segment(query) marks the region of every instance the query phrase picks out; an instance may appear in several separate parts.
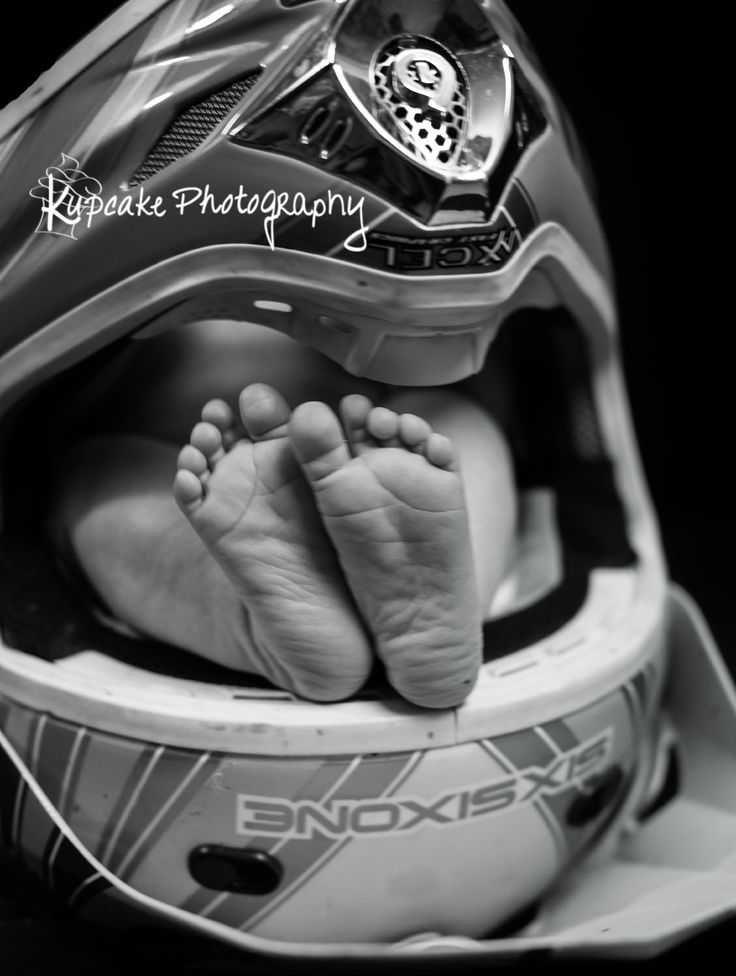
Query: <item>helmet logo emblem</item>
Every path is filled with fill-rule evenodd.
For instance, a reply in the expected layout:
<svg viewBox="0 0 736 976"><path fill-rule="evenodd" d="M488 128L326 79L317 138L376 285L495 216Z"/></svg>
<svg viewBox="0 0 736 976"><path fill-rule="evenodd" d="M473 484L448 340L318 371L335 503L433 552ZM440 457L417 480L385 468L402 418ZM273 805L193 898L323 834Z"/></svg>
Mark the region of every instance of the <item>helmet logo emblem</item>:
<svg viewBox="0 0 736 976"><path fill-rule="evenodd" d="M374 117L404 148L412 157L437 171L457 166L464 149L469 110L467 80L463 69L450 52L438 49L431 40L403 35L388 40L372 59L371 74Z"/></svg>
<svg viewBox="0 0 736 976"><path fill-rule="evenodd" d="M438 52L427 49L409 49L403 51L396 56L392 66L392 84L395 92L398 97L421 107L444 115L448 112L457 84L457 78L455 70L451 63Z"/></svg>
<svg viewBox="0 0 736 976"><path fill-rule="evenodd" d="M376 135L400 155L448 185L459 181L478 184L467 195L453 189L441 192L456 197L461 210L475 192L488 196L481 183L498 161L521 109L517 109L513 55L491 25L484 27L480 9L494 6L484 0L436 0L401 4L380 0L345 3L348 12L339 26L332 50L336 79ZM381 15L367 30L369 9ZM479 6L467 22L463 12ZM389 183L395 178L386 173ZM468 33L459 28L464 23Z"/></svg>

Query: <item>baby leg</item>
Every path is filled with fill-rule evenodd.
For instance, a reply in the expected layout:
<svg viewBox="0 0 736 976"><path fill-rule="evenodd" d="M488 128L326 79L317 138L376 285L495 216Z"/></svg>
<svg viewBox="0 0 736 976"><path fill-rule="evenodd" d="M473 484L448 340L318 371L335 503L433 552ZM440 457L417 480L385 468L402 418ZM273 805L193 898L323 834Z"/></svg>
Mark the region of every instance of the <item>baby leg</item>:
<svg viewBox="0 0 736 976"><path fill-rule="evenodd" d="M204 465L201 476L216 486L216 498L241 508L225 510L225 528L205 505L213 499L194 500L186 476L177 478L177 493L190 518L197 519L220 537L208 546L191 530L170 491L178 451L166 444L141 438L111 438L86 441L73 448L65 461L66 474L60 486L53 527L56 543L71 553L113 613L142 632L207 657L226 666L265 676L277 685L317 700L338 700L356 692L365 681L372 663L371 649L306 486L283 433L289 410L281 400L262 396L253 386L248 402L240 405L248 435L225 452L231 421L224 404L209 404L186 452L200 452L189 465Z"/></svg>
<svg viewBox="0 0 736 976"><path fill-rule="evenodd" d="M487 610L510 560L516 524L517 504L512 460L505 438L493 417L473 401L451 389L430 389L402 390L383 401L383 406L399 417L402 433L413 435L418 441L427 426L450 439L455 450L464 489L479 598L482 612ZM386 419L386 433L391 431L393 421Z"/></svg>
<svg viewBox="0 0 736 976"><path fill-rule="evenodd" d="M483 614L504 569L513 532L514 508L509 459L496 428L481 410L455 393L425 391L391 400L388 406L376 407L363 395L348 396L341 402L341 423L326 403L304 403L294 411L290 425L291 440L355 598L391 682L406 699L431 708L458 705L472 689L481 662ZM465 491L458 460L471 468L469 490ZM461 448L428 424L428 416L455 439ZM488 542L472 544L470 531L492 536ZM392 410L391 406L421 410L423 416ZM475 562L480 572L482 596L477 586Z"/></svg>

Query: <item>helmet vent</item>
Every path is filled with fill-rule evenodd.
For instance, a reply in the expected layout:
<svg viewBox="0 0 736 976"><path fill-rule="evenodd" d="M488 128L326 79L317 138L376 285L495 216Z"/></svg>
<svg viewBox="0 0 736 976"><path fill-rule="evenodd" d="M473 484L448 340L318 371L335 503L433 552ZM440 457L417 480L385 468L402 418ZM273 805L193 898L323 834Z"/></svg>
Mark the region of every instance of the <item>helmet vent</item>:
<svg viewBox="0 0 736 976"><path fill-rule="evenodd" d="M312 147L322 160L330 160L344 145L352 132L352 120L342 112L339 101L334 98L329 98L319 103L312 111L304 123L300 131L299 138L301 144Z"/></svg>
<svg viewBox="0 0 736 976"><path fill-rule="evenodd" d="M130 186L140 184L178 160L190 154L201 145L235 108L246 93L250 91L261 73L260 69L190 106L178 116L139 167L129 182Z"/></svg>
<svg viewBox="0 0 736 976"><path fill-rule="evenodd" d="M463 147L468 113L466 89L459 65L452 64L446 56L432 58L435 63L422 60L422 51L417 49L415 62L409 61L404 71L411 85L408 94L402 94L401 84L397 82L397 65L410 49L400 40L395 40L380 51L375 60L373 72L373 91L377 104L377 119L417 159L438 169L457 166ZM445 102L440 112L431 101L431 93L441 82L447 87ZM411 92L419 92L423 86L427 87L427 98L411 99ZM446 78L440 78L441 69L438 65L445 66ZM433 50L425 53L434 55Z"/></svg>

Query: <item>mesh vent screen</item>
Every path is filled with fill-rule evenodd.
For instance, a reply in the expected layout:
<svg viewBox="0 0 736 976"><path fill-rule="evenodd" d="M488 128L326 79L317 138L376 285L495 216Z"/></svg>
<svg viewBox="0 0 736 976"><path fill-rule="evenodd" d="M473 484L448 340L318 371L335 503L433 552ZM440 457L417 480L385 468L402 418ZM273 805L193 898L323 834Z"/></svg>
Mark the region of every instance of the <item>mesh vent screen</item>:
<svg viewBox="0 0 736 976"><path fill-rule="evenodd" d="M228 115L258 79L260 72L254 72L186 109L171 125L137 170L129 182L131 186L139 184L196 149Z"/></svg>

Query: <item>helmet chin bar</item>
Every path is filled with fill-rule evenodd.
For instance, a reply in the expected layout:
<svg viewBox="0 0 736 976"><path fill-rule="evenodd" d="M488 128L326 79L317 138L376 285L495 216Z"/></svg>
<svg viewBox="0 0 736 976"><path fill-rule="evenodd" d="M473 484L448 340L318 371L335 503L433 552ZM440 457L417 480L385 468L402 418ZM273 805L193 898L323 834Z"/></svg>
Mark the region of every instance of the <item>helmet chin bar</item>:
<svg viewBox="0 0 736 976"><path fill-rule="evenodd" d="M99 861L60 814L57 803L39 784L29 753L19 746L17 724L11 740L7 720L0 729L0 769L6 797L16 802L22 794L24 814L44 835L48 848L65 868L55 870L57 886L87 918L108 924L154 921L199 933L238 948L275 957L372 960L397 963L420 952L441 948L448 962L468 960L511 961L537 949L558 958L649 958L733 914L736 908L730 876L736 820L736 762L731 748L736 734L736 694L703 619L686 594L675 588L669 597L668 636L670 671L663 703L667 720L653 741L654 752L645 765L669 769L662 779L688 784L687 795L677 795L677 786L664 786L660 797L640 787L593 858L581 863L549 894L531 922L506 936L483 940L430 932L394 945L351 942L282 941L239 930L210 917L197 915L136 889ZM7 716L8 699L1 700L0 714ZM16 724L23 712L11 704ZM686 850L682 844L683 834L690 838ZM705 730L703 715L711 716Z"/></svg>

